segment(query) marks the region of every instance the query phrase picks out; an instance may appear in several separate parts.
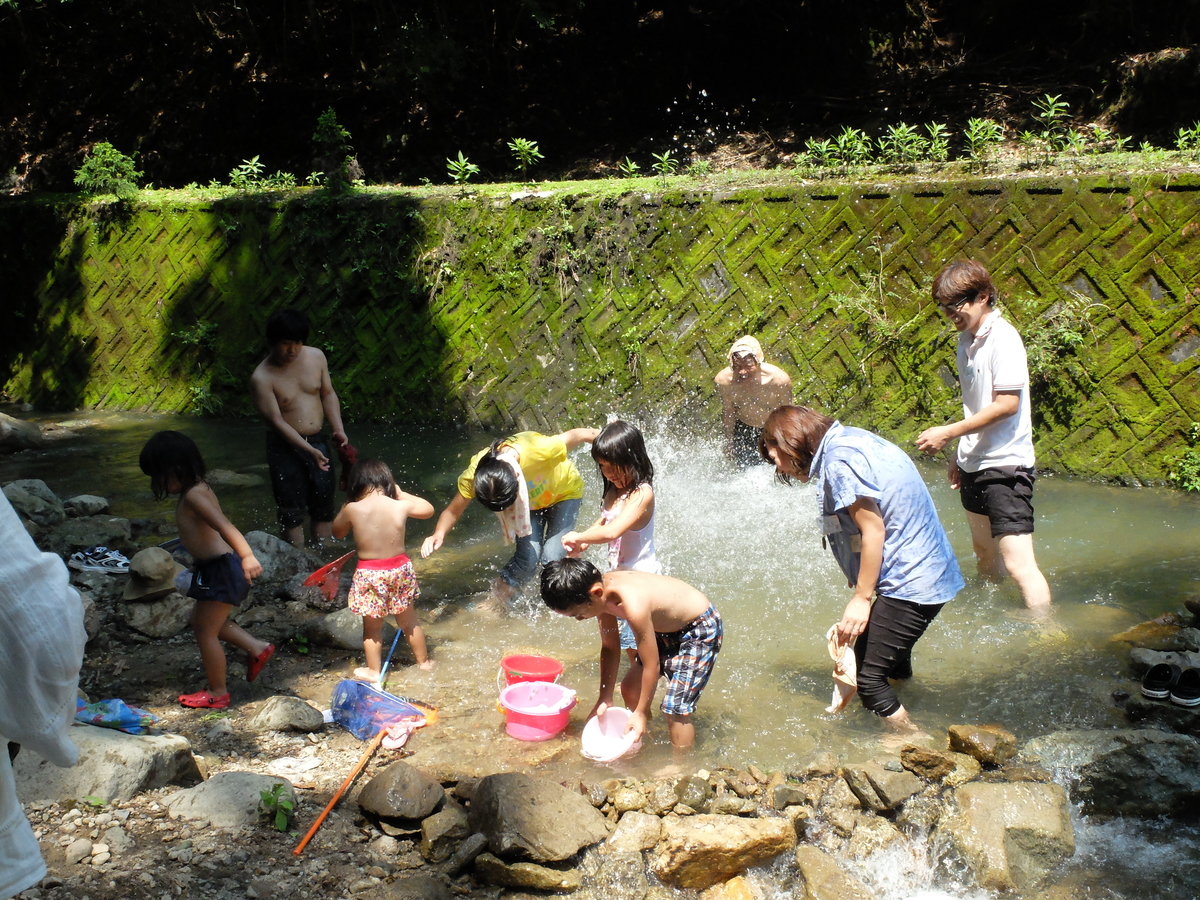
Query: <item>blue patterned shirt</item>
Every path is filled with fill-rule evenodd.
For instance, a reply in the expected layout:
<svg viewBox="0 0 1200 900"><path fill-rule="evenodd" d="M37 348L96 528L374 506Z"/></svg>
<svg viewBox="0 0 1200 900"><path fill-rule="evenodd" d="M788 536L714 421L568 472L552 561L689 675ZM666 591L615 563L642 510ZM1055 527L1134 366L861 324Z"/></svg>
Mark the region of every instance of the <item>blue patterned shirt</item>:
<svg viewBox="0 0 1200 900"><path fill-rule="evenodd" d="M809 468L821 519L822 531L847 579L856 583L861 553L861 536L847 509L859 498L872 498L881 509L885 530L882 565L876 591L880 595L921 604L939 604L949 601L964 585L960 569L931 497L912 460L899 447L870 432L835 422L824 436Z"/></svg>

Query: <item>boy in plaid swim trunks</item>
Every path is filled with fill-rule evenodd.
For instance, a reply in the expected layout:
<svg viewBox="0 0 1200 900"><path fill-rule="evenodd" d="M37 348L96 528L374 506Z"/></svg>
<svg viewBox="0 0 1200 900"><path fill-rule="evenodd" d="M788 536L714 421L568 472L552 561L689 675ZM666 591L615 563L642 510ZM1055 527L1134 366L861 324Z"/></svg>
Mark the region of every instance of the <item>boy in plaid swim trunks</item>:
<svg viewBox="0 0 1200 900"><path fill-rule="evenodd" d="M661 708L667 721L671 743L678 750L694 744L694 728L690 717L711 674L724 635L719 613L701 592L677 578L632 570L616 570L603 574L587 560L568 558L546 563L541 576L541 595L548 608L580 620L597 618L601 636L600 697L587 718L601 714L611 705L621 656L617 618L627 621L635 636L641 668L632 667L621 684L622 697L631 714L627 728L638 740L646 730L649 710L660 674L670 680Z"/></svg>
<svg viewBox="0 0 1200 900"><path fill-rule="evenodd" d="M334 537L340 539L353 530L359 559L349 595L350 610L363 617L364 649L368 666L355 668L354 679L378 683L381 676L383 618L392 614L413 652L417 665L424 670L432 669L433 663L429 660L423 632L416 619L415 603L420 593L411 561L405 552L405 526L408 518L430 518L435 510L427 500L399 491L388 466L379 460L362 459L351 470L348 488L350 499L334 519L332 529Z"/></svg>

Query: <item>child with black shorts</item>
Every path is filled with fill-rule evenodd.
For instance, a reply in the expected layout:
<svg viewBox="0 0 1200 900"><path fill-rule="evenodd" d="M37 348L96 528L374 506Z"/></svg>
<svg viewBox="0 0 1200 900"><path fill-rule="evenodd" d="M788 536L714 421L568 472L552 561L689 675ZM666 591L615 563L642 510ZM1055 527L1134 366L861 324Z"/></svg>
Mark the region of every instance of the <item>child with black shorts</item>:
<svg viewBox="0 0 1200 900"><path fill-rule="evenodd" d="M222 640L246 651L247 681L254 681L275 650L273 645L255 638L228 618L232 610L246 599L251 581L263 572L244 536L227 520L212 489L205 482L206 466L193 440L176 430L156 433L145 445L138 460L141 470L151 478L151 488L157 500L177 494L176 519L182 544L195 560L192 583L187 595L197 601L190 616L208 682L207 689L178 697L185 707L221 709L230 706L230 696L226 682L226 660Z"/></svg>
<svg viewBox="0 0 1200 900"><path fill-rule="evenodd" d="M625 619L635 635L640 666L630 669L621 692L632 709L626 733L633 732L637 741L647 728L647 713L661 674L670 680L661 708L668 725L671 743L678 750L694 744L694 728L690 717L711 674L723 637L723 624L718 612L701 592L677 578L633 570L616 570L603 574L591 563L582 559L568 558L546 563L541 576L541 595L548 608L580 620L597 617L601 636L600 695L588 718L602 714L612 703L620 655L617 619Z"/></svg>

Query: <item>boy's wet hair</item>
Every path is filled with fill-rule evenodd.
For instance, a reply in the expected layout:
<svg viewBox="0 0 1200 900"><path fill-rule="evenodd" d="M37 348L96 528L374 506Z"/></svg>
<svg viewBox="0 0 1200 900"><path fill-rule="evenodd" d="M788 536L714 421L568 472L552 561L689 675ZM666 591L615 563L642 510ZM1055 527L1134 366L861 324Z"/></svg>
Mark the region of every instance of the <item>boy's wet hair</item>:
<svg viewBox="0 0 1200 900"><path fill-rule="evenodd" d="M653 484L654 468L648 456L643 435L638 428L626 422L618 420L610 423L600 431L591 447L591 456L598 462L602 460L628 473L630 480L629 488L634 488L643 483ZM606 494L612 485L600 472L603 483L602 494Z"/></svg>
<svg viewBox="0 0 1200 900"><path fill-rule="evenodd" d="M168 430L156 433L145 444L139 456L139 465L142 471L151 478L151 491L157 500L165 499L169 494L168 483L173 480L177 483L181 494L205 480L206 466L194 441L186 435L178 431Z"/></svg>
<svg viewBox="0 0 1200 900"><path fill-rule="evenodd" d="M791 461L797 471L808 477L813 459L821 441L835 420L809 408L787 405L776 408L769 416L763 427L758 449L763 459L771 463L769 450L774 448L779 455ZM776 469L776 478L781 482L787 484L791 482L791 476Z"/></svg>
<svg viewBox="0 0 1200 900"><path fill-rule="evenodd" d="M952 304L968 299L974 300L981 293L987 297L988 305L993 308L998 297L998 292L988 271L984 266L974 260L960 260L945 266L936 276L932 285L932 298L939 304Z"/></svg>
<svg viewBox="0 0 1200 900"><path fill-rule="evenodd" d="M377 459L365 458L355 463L350 472L347 489L350 502L357 502L373 491L377 491L394 500L398 499L398 490L391 471L387 464Z"/></svg>
<svg viewBox="0 0 1200 900"><path fill-rule="evenodd" d="M497 439L477 464L473 479L473 487L476 499L485 507L495 512L504 510L512 506L517 498L519 487L518 477L512 466L498 458L498 454L510 439Z"/></svg>
<svg viewBox="0 0 1200 900"><path fill-rule="evenodd" d="M309 332L309 325L306 315L292 307L277 311L269 317L266 326L266 339L269 346L273 347L281 342L290 341L306 343Z"/></svg>
<svg viewBox="0 0 1200 900"><path fill-rule="evenodd" d="M565 612L573 608L590 603L590 589L593 585L602 581L602 574L596 566L587 560L568 557L546 563L542 569L540 585L542 599L549 608L558 612Z"/></svg>

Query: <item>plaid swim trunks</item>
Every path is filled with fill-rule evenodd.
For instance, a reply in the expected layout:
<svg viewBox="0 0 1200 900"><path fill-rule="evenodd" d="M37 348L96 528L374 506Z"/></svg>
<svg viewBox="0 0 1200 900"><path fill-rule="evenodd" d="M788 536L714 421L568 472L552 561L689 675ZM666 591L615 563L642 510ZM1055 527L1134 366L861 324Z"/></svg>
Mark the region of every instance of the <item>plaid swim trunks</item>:
<svg viewBox="0 0 1200 900"><path fill-rule="evenodd" d="M359 560L352 582L348 599L348 606L354 614L376 618L403 613L412 607L419 596L419 588L410 558L405 554L386 559Z"/></svg>
<svg viewBox="0 0 1200 900"><path fill-rule="evenodd" d="M656 633L661 673L669 679L668 689L661 705L662 713L686 716L695 710L699 696L709 679L723 640L723 623L717 610L711 606L679 632Z"/></svg>

